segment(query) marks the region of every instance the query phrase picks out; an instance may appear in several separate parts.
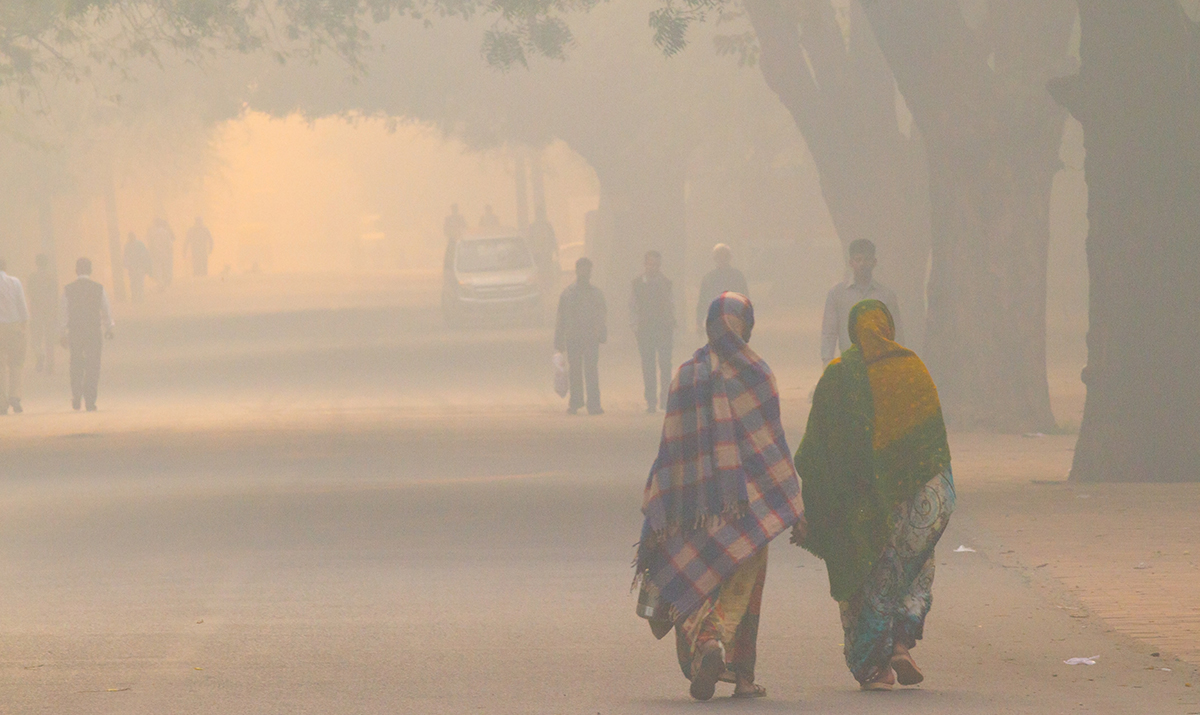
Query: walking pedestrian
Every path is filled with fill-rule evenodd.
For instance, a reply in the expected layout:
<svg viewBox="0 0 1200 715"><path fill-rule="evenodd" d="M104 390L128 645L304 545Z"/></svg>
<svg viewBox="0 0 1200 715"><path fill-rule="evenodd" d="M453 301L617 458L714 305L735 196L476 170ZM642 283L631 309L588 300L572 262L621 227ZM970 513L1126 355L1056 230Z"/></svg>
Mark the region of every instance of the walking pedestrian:
<svg viewBox="0 0 1200 715"><path fill-rule="evenodd" d="M21 403L22 374L27 351L27 326L29 319L28 306L21 282L14 276L7 274L7 262L0 258L0 414L7 414L10 406L16 414L23 411Z"/></svg>
<svg viewBox="0 0 1200 715"><path fill-rule="evenodd" d="M576 414L585 404L584 386L586 381L586 404L588 415L603 415L599 387L598 366L599 346L607 341L606 304L602 291L590 283L593 266L591 259L583 257L576 261L576 281L563 290L558 304L554 342L556 350L566 353L569 367L569 414Z"/></svg>
<svg viewBox="0 0 1200 715"><path fill-rule="evenodd" d="M676 324L671 281L661 273L662 257L660 252L652 250L646 253L644 259L644 273L633 280L630 297L630 322L636 337L642 364L645 397L648 413L653 413L658 408L666 408L672 368L673 332Z"/></svg>
<svg viewBox="0 0 1200 715"><path fill-rule="evenodd" d="M214 241L211 233L203 221L201 217L197 217L193 226L188 230L185 240L184 249L185 253L190 252L193 266L193 276L198 277L208 276L208 266L209 258L214 248Z"/></svg>
<svg viewBox="0 0 1200 715"><path fill-rule="evenodd" d="M136 305L144 302L145 281L152 269L152 262L150 252L144 243L136 237L134 233L130 232L124 250L123 260L128 275L132 300Z"/></svg>
<svg viewBox="0 0 1200 715"><path fill-rule="evenodd" d="M955 507L955 493L945 426L936 387L921 359L895 341L895 324L885 303L868 299L851 308L848 326L852 347L828 365L815 391L807 429L795 459L807 509L808 533L793 533L793 540L826 562L832 598L838 601L844 633L844 654L849 669L864 690L891 690L895 683L912 686L924 678L909 652L923 636L925 620L931 606L935 548Z"/></svg>
<svg viewBox="0 0 1200 715"><path fill-rule="evenodd" d="M486 205L479 221L479 229L484 231L497 230L501 228L501 223L490 204Z"/></svg>
<svg viewBox="0 0 1200 715"><path fill-rule="evenodd" d="M707 344L680 366L671 388L659 452L646 484L643 506L644 522L638 547L636 581L640 581L639 614L649 619L653 634L661 639L674 627L679 665L691 683L690 694L699 701L711 699L718 681L735 683L734 698L763 698L767 691L755 682L756 646L769 542L789 527L804 531L804 507L796 474L781 422L778 389L771 369L747 344L754 325L753 304L743 295L726 292L713 301L706 320Z"/></svg>
<svg viewBox="0 0 1200 715"><path fill-rule="evenodd" d="M64 338L70 351L70 371L73 409L78 410L85 401L87 411L95 411L101 363L102 339L113 337L114 322L108 297L103 285L91 279L92 264L89 258L79 258L76 263L77 279L65 286L63 309Z"/></svg>
<svg viewBox="0 0 1200 715"><path fill-rule="evenodd" d="M724 292L732 292L749 297L748 285L744 274L732 265L733 256L732 249L724 243L717 243L712 250L712 258L716 266L702 278L696 310L696 329L699 334L703 332L707 313L713 300Z"/></svg>
<svg viewBox="0 0 1200 715"><path fill-rule="evenodd" d="M896 325L896 341L903 344L904 336L897 297L893 291L873 279L873 272L877 264L875 244L868 239L857 239L848 246L848 264L852 273L852 279L836 285L828 292L822 326L821 356L823 363L827 364L851 346L848 329L850 310L860 302L869 299L878 300L886 305Z"/></svg>
<svg viewBox="0 0 1200 715"><path fill-rule="evenodd" d="M36 371L54 374L57 333L59 290L57 277L46 254L38 254L35 259L37 269L29 278L26 284L28 297L30 339L36 358Z"/></svg>

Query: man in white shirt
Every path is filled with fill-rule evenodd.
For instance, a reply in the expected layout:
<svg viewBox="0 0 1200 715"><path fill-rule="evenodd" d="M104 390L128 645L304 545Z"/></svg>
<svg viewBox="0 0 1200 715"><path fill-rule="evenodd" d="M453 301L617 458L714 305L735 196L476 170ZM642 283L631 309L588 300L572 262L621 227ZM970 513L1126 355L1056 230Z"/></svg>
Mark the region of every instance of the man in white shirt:
<svg viewBox="0 0 1200 715"><path fill-rule="evenodd" d="M821 355L823 363L827 364L851 346L848 325L850 310L859 302L869 299L879 300L886 305L894 318L896 331L895 341L903 345L904 336L899 305L894 291L873 280L873 271L876 265L876 254L875 245L867 239L857 239L850 244L848 252L848 262L853 275L853 279L835 285L829 292L826 303L822 327Z"/></svg>
<svg viewBox="0 0 1200 715"><path fill-rule="evenodd" d="M0 414L7 414L10 406L16 414L23 411L20 400L23 368L27 350L27 327L29 316L24 290L19 279L6 273L6 261L0 258Z"/></svg>

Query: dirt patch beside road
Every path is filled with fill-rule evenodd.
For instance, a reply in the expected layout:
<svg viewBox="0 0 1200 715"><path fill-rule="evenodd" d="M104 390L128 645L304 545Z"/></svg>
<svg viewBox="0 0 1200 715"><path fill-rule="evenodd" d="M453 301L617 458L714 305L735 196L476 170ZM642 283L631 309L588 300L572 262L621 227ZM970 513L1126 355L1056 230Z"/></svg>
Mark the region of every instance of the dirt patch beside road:
<svg viewBox="0 0 1200 715"><path fill-rule="evenodd" d="M1022 437L972 434L952 437L955 471L961 501L977 524L995 537L1000 553L987 555L1005 565L1036 570L1056 578L1082 607L1073 617L1099 619L1118 632L1143 641L1163 654L1200 666L1200 512L1200 484L1082 484L1065 482L1075 440L1073 436Z"/></svg>

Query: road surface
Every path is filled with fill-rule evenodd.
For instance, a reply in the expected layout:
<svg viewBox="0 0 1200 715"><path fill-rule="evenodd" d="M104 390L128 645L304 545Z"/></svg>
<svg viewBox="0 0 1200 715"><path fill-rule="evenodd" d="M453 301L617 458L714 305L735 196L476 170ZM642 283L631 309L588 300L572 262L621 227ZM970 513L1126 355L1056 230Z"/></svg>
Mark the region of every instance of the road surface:
<svg viewBox="0 0 1200 715"><path fill-rule="evenodd" d="M821 563L781 539L772 545L760 632L758 679L770 692L767 700L691 702L669 639L654 641L629 592L642 486L656 450L661 417L642 414L635 352L619 335L601 358L608 415L570 417L550 390L548 332L534 329L445 331L416 292L353 306L126 316L109 348L99 413L72 413L62 378L31 377L24 416L2 418L0 487L0 711L7 713L423 713L665 713L713 709L788 713L1199 713L1195 670L1103 627L1036 565L1023 566L1000 552L1003 535L980 527L972 517L973 464L956 461L960 507L939 549L935 599L925 641L913 652L927 674L925 685L888 694L859 692L841 660L841 630ZM790 331L765 318L754 343L779 371L789 437L798 439L812 379L813 330ZM1067 666L1063 659L1099 654L1096 666Z"/></svg>

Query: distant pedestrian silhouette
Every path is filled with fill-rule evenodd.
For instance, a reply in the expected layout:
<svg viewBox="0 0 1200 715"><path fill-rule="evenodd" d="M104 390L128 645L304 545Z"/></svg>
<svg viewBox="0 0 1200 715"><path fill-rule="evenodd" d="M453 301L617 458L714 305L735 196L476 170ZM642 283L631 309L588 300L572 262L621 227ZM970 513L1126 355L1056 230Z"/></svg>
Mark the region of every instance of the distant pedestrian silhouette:
<svg viewBox="0 0 1200 715"><path fill-rule="evenodd" d="M494 212L490 204L485 206L484 212L479 221L479 228L485 230L501 229L501 224L499 219Z"/></svg>
<svg viewBox="0 0 1200 715"><path fill-rule="evenodd" d="M603 413L600 397L598 370L599 346L607 341L606 304L602 291L590 283L593 265L591 260L585 257L576 262L576 281L562 291L558 306L554 342L556 350L566 353L569 365L570 386L569 413L574 414L585 405L584 387L586 381L586 405L588 413L594 415Z"/></svg>
<svg viewBox="0 0 1200 715"><path fill-rule="evenodd" d="M696 307L696 331L701 334L705 329L705 321L712 301L725 292L732 292L749 297L749 293L745 276L740 270L732 266L732 248L720 242L712 249L712 258L716 266L702 278L698 301Z"/></svg>
<svg viewBox="0 0 1200 715"><path fill-rule="evenodd" d="M653 250L646 253L644 259L644 273L633 280L630 297L630 323L636 337L642 364L645 398L648 412L654 412L658 408L665 409L673 368L672 359L673 335L676 322L671 281L661 273L662 255Z"/></svg>
<svg viewBox="0 0 1200 715"><path fill-rule="evenodd" d="M28 308L22 284L16 277L6 274L7 265L5 259L0 259L0 414L7 414L10 407L17 413L22 412L21 399L22 376L27 350L27 330L29 318Z"/></svg>
<svg viewBox="0 0 1200 715"><path fill-rule="evenodd" d="M193 266L193 276L198 277L207 276L209 258L214 248L214 242L210 230L205 226L201 217L197 217L193 226L188 231L185 241L184 249L186 253L190 252Z"/></svg>
<svg viewBox="0 0 1200 715"><path fill-rule="evenodd" d="M131 232L125 245L123 259L129 281L132 301L137 304L144 303L145 283L146 278L152 271L152 261L150 253L145 244Z"/></svg>
<svg viewBox="0 0 1200 715"><path fill-rule="evenodd" d="M852 273L852 279L836 285L830 290L827 297L822 327L821 357L824 364L828 364L836 357L850 348L852 344L848 326L850 313L853 307L863 300L878 300L886 305L894 321L896 342L903 343L905 336L897 298L894 292L873 279L873 271L876 266L876 246L868 239L857 239L848 246L848 264Z"/></svg>
<svg viewBox="0 0 1200 715"><path fill-rule="evenodd" d="M102 285L91 279L92 265L88 258L79 258L76 263L77 279L64 287L64 324L66 331L64 338L70 351L70 370L73 408L78 410L85 401L88 412L96 410L103 338L112 338L114 324L108 297Z"/></svg>

